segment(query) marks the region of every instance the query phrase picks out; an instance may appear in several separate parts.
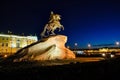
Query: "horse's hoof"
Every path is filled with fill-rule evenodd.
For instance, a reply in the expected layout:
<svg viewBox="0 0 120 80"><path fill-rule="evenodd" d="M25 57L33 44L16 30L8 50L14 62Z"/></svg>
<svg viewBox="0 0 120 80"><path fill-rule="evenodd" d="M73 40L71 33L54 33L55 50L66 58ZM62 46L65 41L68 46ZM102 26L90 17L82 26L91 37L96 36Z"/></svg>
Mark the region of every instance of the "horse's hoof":
<svg viewBox="0 0 120 80"><path fill-rule="evenodd" d="M57 34L50 34L52 36Z"/></svg>

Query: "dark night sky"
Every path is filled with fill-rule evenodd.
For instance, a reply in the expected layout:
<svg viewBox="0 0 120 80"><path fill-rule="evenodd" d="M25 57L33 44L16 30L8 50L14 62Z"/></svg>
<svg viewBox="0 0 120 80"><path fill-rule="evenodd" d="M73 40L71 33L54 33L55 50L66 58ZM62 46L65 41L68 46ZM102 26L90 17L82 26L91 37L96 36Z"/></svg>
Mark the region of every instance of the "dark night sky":
<svg viewBox="0 0 120 80"><path fill-rule="evenodd" d="M104 44L115 43L115 41L120 41L120 3L114 0L110 1L100 0L57 0L12 0L2 0L4 1L0 2L0 32L8 33L7 32L8 30L12 31L15 34L19 34L24 33L25 35L36 34L37 34L38 38L43 29L45 24L48 22L49 14L50 16L50 11L54 11L54 13L57 13L61 15L62 16L61 23L64 26L65 30L60 32L59 34L62 34L68 36L68 40L67 45L72 46L75 44L73 43L78 43L78 46L81 47L87 47L88 42L89 43L93 45L100 44Z"/></svg>

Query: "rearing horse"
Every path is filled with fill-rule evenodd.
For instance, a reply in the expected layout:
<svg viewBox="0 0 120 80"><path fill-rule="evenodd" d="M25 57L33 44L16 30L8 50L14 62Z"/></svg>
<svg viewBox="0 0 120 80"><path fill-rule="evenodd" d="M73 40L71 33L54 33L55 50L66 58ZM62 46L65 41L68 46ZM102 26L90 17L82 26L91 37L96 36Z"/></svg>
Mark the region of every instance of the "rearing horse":
<svg viewBox="0 0 120 80"><path fill-rule="evenodd" d="M63 31L64 29L63 25L61 25L59 20L61 20L60 15L56 14L55 14L52 12L51 11L50 19L48 23L49 24L46 24L42 33L41 32L41 37L46 37L45 33L46 35L46 32L48 36L51 35L55 35L54 31L55 31L58 27L59 31L61 31L61 27Z"/></svg>

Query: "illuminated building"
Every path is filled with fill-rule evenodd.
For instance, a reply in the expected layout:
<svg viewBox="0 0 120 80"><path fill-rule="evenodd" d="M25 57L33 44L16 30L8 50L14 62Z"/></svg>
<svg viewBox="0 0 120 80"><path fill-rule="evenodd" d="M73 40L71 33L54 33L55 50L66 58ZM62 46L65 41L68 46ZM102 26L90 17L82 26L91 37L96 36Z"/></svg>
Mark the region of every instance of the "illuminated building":
<svg viewBox="0 0 120 80"><path fill-rule="evenodd" d="M0 55L9 55L13 54L18 50L21 48L26 47L24 46L30 45L30 44L35 42L39 40L38 39L37 36L21 36L10 34L0 34Z"/></svg>

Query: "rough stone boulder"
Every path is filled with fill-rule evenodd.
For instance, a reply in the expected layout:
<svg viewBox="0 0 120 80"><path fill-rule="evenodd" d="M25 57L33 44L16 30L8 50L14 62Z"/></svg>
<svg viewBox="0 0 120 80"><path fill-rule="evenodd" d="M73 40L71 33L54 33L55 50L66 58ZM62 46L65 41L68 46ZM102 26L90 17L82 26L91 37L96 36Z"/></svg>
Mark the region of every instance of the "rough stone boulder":
<svg viewBox="0 0 120 80"><path fill-rule="evenodd" d="M14 60L14 61L19 60L19 61L26 60L47 60L62 59L74 59L75 57L75 55L72 51L65 47L65 43L67 42L67 36L61 35L54 35L56 36L51 36L47 38L45 38L41 40L26 47L21 49L22 50L20 50L15 54L16 56Z"/></svg>

